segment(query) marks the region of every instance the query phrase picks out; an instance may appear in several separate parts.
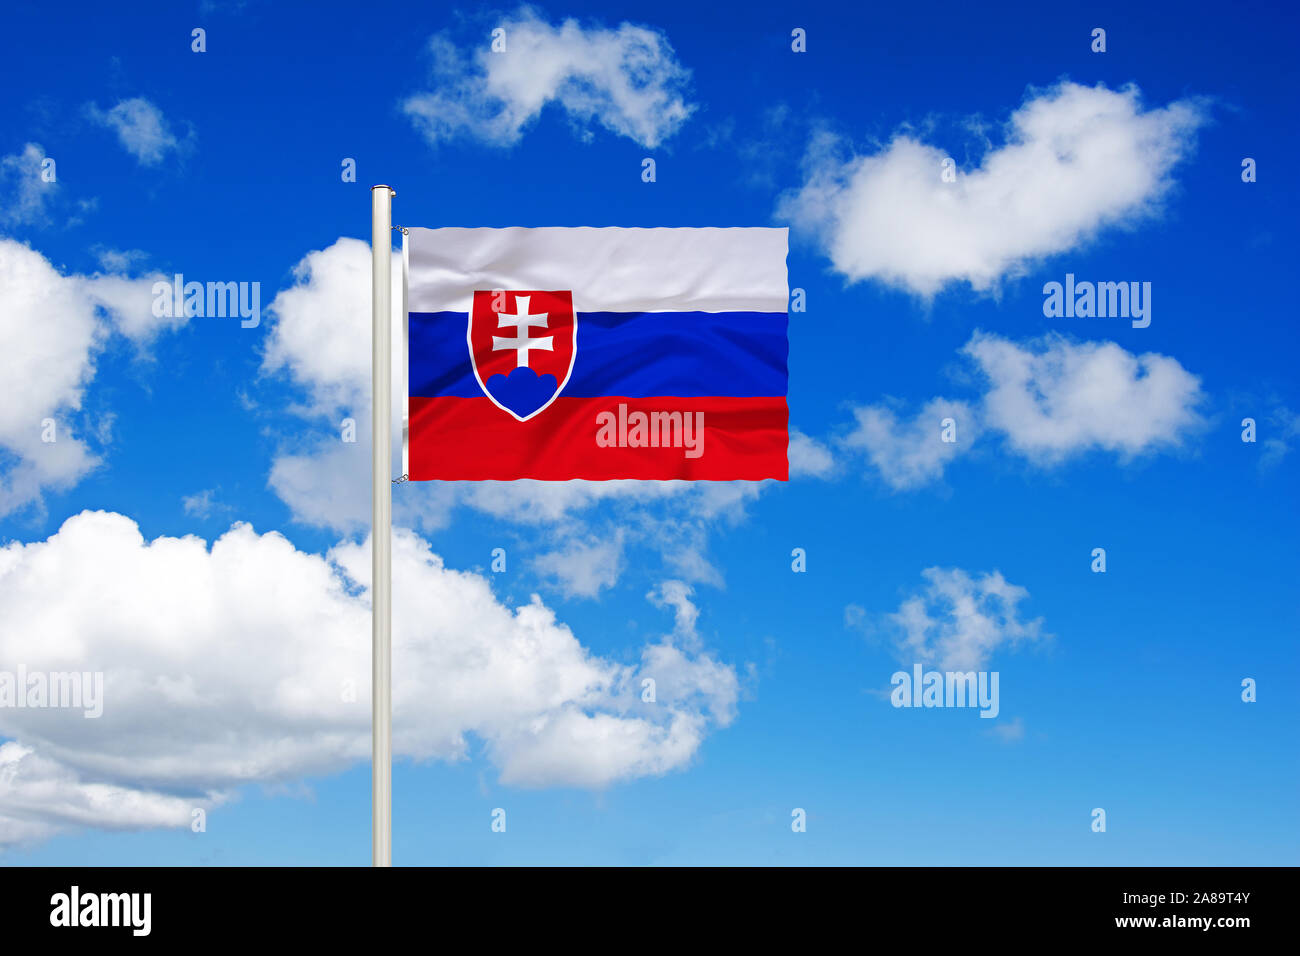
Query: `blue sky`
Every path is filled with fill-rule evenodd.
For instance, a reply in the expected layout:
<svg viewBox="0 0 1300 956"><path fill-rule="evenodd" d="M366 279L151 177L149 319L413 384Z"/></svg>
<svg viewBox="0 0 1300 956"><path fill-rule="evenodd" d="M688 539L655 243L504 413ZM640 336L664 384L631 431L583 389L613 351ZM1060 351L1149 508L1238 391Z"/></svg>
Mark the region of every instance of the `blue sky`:
<svg viewBox="0 0 1300 956"><path fill-rule="evenodd" d="M367 508L368 279L365 248L370 183L395 185L394 222L411 225L791 225L790 285L807 291L807 312L791 314L789 402L797 440L790 483L684 488L396 487L398 526L413 529L406 594L397 578L399 739L393 785L396 864L1294 864L1297 860L1295 463L1300 460L1293 275L1295 199L1291 13L1201 5L834 8L771 4L491 7L250 3L58 10L19 3L0 42L9 75L0 119L0 321L11 404L0 420L0 669L84 666L106 672L105 717L0 710L8 776L0 776L0 861L13 864L364 864L370 859L367 704L318 699L369 647L361 584L344 573L360 552ZM927 609L926 664L999 671L1001 714L890 707L890 675L917 660L896 615L912 600ZM199 281L260 282L262 323L246 330L233 318L150 319L151 278L179 272ZM1045 317L1042 286L1070 273L1081 280L1151 282L1152 320ZM625 745L588 747L564 729L599 711L628 733ZM626 687L671 656L658 711L629 702ZM608 51L640 58L636 83L617 56L568 85L547 80ZM34 441L47 417L96 465ZM970 602L964 618L926 586L933 567ZM534 625L548 650L520 664L518 635ZM163 554L143 542L190 535L203 540ZM437 104L435 130L416 123L419 96ZM938 444L939 419L953 414L960 441ZM338 441L340 419L360 421L362 441ZM536 594L555 621L518 615ZM1011 609L978 587L1021 589ZM507 52L488 53L492 28L505 25ZM955 159L956 183L940 182L941 157ZM545 502L543 520L521 520L527 502ZM506 573L489 570L494 547L508 552ZM41 159L56 160L56 183L39 180ZM807 810L807 832L791 832L792 809ZM190 808L202 806L208 829L192 833ZM807 53L791 51L793 28L807 30ZM1257 681L1258 701L1242 702L1242 679Z"/></svg>

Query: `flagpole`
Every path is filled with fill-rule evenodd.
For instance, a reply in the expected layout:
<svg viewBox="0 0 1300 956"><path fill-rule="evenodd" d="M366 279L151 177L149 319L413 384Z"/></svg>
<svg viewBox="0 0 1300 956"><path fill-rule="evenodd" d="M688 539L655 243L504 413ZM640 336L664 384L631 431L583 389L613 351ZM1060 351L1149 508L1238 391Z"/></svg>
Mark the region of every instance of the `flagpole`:
<svg viewBox="0 0 1300 956"><path fill-rule="evenodd" d="M391 271L391 201L396 192L386 185L372 186L372 642L372 867L391 867L391 504L391 336L392 332Z"/></svg>

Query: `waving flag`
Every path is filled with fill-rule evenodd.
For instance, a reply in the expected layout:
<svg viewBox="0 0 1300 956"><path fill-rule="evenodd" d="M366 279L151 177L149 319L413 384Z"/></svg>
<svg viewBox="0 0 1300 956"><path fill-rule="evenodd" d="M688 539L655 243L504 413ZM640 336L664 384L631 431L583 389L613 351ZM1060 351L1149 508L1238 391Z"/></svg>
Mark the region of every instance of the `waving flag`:
<svg viewBox="0 0 1300 956"><path fill-rule="evenodd" d="M408 231L408 349L407 470L411 480L549 479L787 479L787 230L764 228L582 228L415 228Z"/></svg>

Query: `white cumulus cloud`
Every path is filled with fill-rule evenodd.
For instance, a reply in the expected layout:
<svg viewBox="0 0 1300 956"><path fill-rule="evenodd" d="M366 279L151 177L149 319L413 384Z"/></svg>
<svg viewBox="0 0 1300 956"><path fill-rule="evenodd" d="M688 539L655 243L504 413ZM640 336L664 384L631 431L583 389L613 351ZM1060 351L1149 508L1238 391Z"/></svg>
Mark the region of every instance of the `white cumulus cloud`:
<svg viewBox="0 0 1300 956"><path fill-rule="evenodd" d="M968 404L936 397L927 403L913 417L900 419L894 408L885 403L854 408L855 426L841 441L845 448L863 453L885 482L895 489L915 487L938 479L952 460L970 448L978 432L977 419ZM945 428L950 428L954 441L944 441Z"/></svg>
<svg viewBox="0 0 1300 956"><path fill-rule="evenodd" d="M1181 448L1206 424L1200 410L1206 399L1199 379L1171 357L1155 353L1133 354L1112 342L1075 342L1056 334L1025 342L1019 342L977 331L961 351L974 365L985 391L972 401L931 398L915 415L900 417L895 402L856 407L854 427L838 440L845 449L863 454L883 481L895 490L914 488L941 479L949 463L987 440L1000 442L1002 449L1039 467L1051 467L1094 450L1114 454L1122 464L1144 455ZM942 421L953 419L956 441L943 442Z"/></svg>
<svg viewBox="0 0 1300 956"><path fill-rule="evenodd" d="M66 829L89 828L120 830L182 826L190 823L196 802L163 793L141 791L127 786L83 781L69 768L39 755L33 749L13 741L0 743L0 847L38 842ZM219 801L205 798L203 804L210 806Z"/></svg>
<svg viewBox="0 0 1300 956"><path fill-rule="evenodd" d="M310 251L293 268L294 284L278 292L268 308L272 319L264 348L262 370L266 373L283 371L312 395L310 412L334 415L337 411L369 406L371 386L371 255L369 243L344 237L324 249ZM401 285L400 258L393 256L393 397L396 409L401 407L402 387L400 320Z"/></svg>
<svg viewBox="0 0 1300 956"><path fill-rule="evenodd" d="M0 157L0 224L9 225L38 224L48 219L47 206L60 187L56 181L46 181L42 167L47 156L39 144L27 142L21 152Z"/></svg>
<svg viewBox="0 0 1300 956"><path fill-rule="evenodd" d="M115 132L122 147L143 166L158 166L169 152L179 151L185 144L176 137L159 107L144 97L135 97L120 101L109 109L102 110L94 104L87 105L86 112L91 120Z"/></svg>
<svg viewBox="0 0 1300 956"><path fill-rule="evenodd" d="M1006 123L1004 145L989 150L975 169L957 170L955 182L942 181L946 151L901 132L876 153L845 156L835 142L819 136L809 154L805 183L780 201L777 213L817 237L836 270L852 281L875 279L929 298L949 283L964 281L982 291L1033 261L1074 248L1108 227L1126 225L1154 212L1172 183L1171 169L1193 149L1195 131L1206 119L1198 102L1184 99L1159 108L1144 109L1135 86L1117 90L1065 82L1030 96Z"/></svg>
<svg viewBox="0 0 1300 956"><path fill-rule="evenodd" d="M112 512L82 512L46 540L0 548L0 660L31 672L99 671L103 673L102 717L87 720L80 710L1 708L0 736L16 742L0 753L0 845L68 826L170 826L188 821L188 807L216 805L249 782L276 783L342 770L369 755L369 545L343 542L323 556L301 551L282 536L238 524L210 544L198 537L144 539L133 520ZM684 767L711 729L733 721L739 686L733 670L672 633L644 645L639 664L625 664L591 654L537 597L515 608L499 603L484 576L449 570L423 539L398 529L394 541L394 748L397 755L415 759L466 760L473 738L482 741L503 782L525 786L602 786ZM657 680L656 704L641 703L642 678Z"/></svg>
<svg viewBox="0 0 1300 956"><path fill-rule="evenodd" d="M611 587L617 582L623 560L623 532L617 532L611 536L603 538L576 538L566 541L558 548L542 553L532 560L533 567L540 575L557 583L566 596L594 598L604 589Z"/></svg>
<svg viewBox="0 0 1300 956"><path fill-rule="evenodd" d="M1181 445L1185 437L1204 423L1196 408L1204 399L1199 380L1173 358L1155 353L1132 354L1113 342L1072 342L1055 335L1027 347L997 336L977 333L962 351L976 362L990 384L981 404L985 426L1001 432L1009 448L1033 460L1051 463L1093 449L1114 452L1126 459L1147 452Z"/></svg>
<svg viewBox="0 0 1300 956"><path fill-rule="evenodd" d="M1004 646L1013 647L1046 639L1042 618L1022 619L1019 607L1029 596L1025 588L1008 583L999 571L973 575L961 569L932 567L923 571L924 587L904 600L888 620L894 635L894 648L899 660L906 663L933 664L944 670L961 671L985 669L995 651Z"/></svg>
<svg viewBox="0 0 1300 956"><path fill-rule="evenodd" d="M6 384L6 399L0 403L0 454L0 482L0 517L41 499L42 490L68 487L95 466L97 457L73 423L95 371L95 357L112 334L122 334L141 347L163 330L184 323L185 318L156 318L152 312L152 283L158 276L132 277L117 274L65 275L39 253L18 241L0 238L0 380Z"/></svg>
<svg viewBox="0 0 1300 956"><path fill-rule="evenodd" d="M789 434L788 459L791 478L800 476L825 477L831 474L835 468L833 452L823 443L792 427Z"/></svg>
<svg viewBox="0 0 1300 956"><path fill-rule="evenodd" d="M432 89L407 97L402 108L431 144L464 136L500 146L517 143L526 127L550 104L558 106L585 137L593 124L652 149L673 135L695 109L683 97L690 73L677 60L667 38L657 30L625 22L614 28L595 25L584 26L572 18L553 26L528 7L493 26L504 31L505 50L494 53L486 30L467 56L462 52L467 45L444 34L435 35L428 45L433 61Z"/></svg>

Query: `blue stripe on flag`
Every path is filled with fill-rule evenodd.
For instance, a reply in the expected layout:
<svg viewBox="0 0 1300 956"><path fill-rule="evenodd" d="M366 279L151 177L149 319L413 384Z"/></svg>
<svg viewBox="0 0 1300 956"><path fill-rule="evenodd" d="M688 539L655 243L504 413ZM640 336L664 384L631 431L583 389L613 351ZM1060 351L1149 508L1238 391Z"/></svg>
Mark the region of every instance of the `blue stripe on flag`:
<svg viewBox="0 0 1300 956"><path fill-rule="evenodd" d="M562 394L573 397L625 396L629 397L682 396L774 397L787 395L787 313L726 312L646 313L578 313L577 354L571 379ZM450 396L475 397L483 394L473 376L466 339L467 314L461 312L411 313L409 317L409 395L428 397Z"/></svg>

